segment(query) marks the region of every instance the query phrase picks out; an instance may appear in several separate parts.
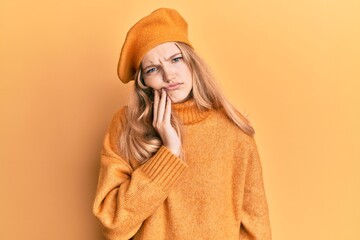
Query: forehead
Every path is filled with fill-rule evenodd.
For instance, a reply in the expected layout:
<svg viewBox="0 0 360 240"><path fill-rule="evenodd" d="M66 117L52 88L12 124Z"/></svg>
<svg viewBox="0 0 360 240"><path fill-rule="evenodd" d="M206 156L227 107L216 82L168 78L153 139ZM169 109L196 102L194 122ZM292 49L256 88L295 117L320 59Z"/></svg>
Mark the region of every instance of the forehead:
<svg viewBox="0 0 360 240"><path fill-rule="evenodd" d="M180 49L176 46L174 42L168 42L166 43L165 43L158 45L147 52L144 56L142 60L142 64L150 63L152 62L156 62L160 60L165 60L177 53L180 53Z"/></svg>

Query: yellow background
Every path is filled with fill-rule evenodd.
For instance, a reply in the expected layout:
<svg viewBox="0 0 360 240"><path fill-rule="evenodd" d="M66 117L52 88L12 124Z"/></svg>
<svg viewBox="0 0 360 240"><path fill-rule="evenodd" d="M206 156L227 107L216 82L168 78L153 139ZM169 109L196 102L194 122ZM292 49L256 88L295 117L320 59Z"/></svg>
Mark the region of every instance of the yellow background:
<svg viewBox="0 0 360 240"><path fill-rule="evenodd" d="M235 0L223 1L150 0L125 1L75 0L49 1L1 0L0 5L0 140L0 239L46 239L57 240L82 239L91 240L102 239L98 221L92 216L91 209L97 182L99 154L103 136L113 113L126 102L131 85L124 85L117 79L116 68L118 57L126 32L132 24L158 7L175 7L189 23L190 40L198 51L208 62L229 99L250 118L257 132L256 137L263 167L274 240L335 239L360 239L360 80L360 0L246 1Z"/></svg>

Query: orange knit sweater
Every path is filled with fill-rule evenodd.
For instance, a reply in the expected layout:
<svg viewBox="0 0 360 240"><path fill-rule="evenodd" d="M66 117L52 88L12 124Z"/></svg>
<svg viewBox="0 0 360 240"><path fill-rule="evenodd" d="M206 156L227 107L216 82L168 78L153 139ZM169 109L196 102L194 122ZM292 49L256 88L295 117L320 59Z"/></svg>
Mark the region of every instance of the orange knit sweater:
<svg viewBox="0 0 360 240"><path fill-rule="evenodd" d="M231 239L246 239L266 240L271 239L271 234L268 211L263 182L261 165L255 141L232 123L223 112L213 110L200 113L191 100L184 103L173 104L172 109L177 113L183 124L183 146L185 150L186 163L170 152L166 147L162 146L155 155L142 165L133 160L122 159L118 153L118 142L121 122L124 116L124 108L120 109L114 116L104 140L101 156L98 186L93 208L93 212L99 219L102 224L106 239L117 240L129 239L158 240L166 239L173 240L202 239L210 240Z"/></svg>

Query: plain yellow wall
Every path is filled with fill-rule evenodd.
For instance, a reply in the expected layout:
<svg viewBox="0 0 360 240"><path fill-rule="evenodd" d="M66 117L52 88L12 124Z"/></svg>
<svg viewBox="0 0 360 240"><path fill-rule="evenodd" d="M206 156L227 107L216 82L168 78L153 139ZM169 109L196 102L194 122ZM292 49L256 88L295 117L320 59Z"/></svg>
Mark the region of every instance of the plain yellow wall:
<svg viewBox="0 0 360 240"><path fill-rule="evenodd" d="M113 113L126 102L130 86L121 84L116 75L116 64L126 32L135 21L161 6L176 8L188 21L191 41L200 54L207 60L229 99L250 118L257 132L256 137L262 160L274 240L335 239L360 239L360 93L360 0L246 1L233 0L225 1L147 0L127 1L73 0L49 1L1 0L0 5L0 139L0 239L62 239L82 239L91 240L102 239L98 221L92 216L91 209L97 182L99 154L103 136Z"/></svg>

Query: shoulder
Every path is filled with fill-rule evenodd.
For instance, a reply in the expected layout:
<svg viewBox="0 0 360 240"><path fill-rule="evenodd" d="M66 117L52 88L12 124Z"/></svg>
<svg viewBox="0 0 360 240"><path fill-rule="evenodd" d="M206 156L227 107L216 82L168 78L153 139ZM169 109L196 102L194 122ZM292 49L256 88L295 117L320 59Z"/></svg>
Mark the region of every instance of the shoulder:
<svg viewBox="0 0 360 240"><path fill-rule="evenodd" d="M114 122L124 119L126 115L127 109L128 108L126 105L121 107L113 114L112 121L113 122Z"/></svg>
<svg viewBox="0 0 360 240"><path fill-rule="evenodd" d="M109 125L109 130L114 129L122 128L120 127L125 123L126 119L127 106L123 106L119 108L114 112Z"/></svg>
<svg viewBox="0 0 360 240"><path fill-rule="evenodd" d="M105 155L111 156L115 156L117 159L119 154L120 155L119 149L119 145L121 134L121 133L124 129L125 124L126 120L126 115L127 107L125 106L121 106L123 107L118 108L113 114L107 128L104 139L103 144L102 154Z"/></svg>
<svg viewBox="0 0 360 240"><path fill-rule="evenodd" d="M241 113L236 109L234 107L233 112L233 117L230 117L227 113L224 108L220 108L222 109L213 110L215 114L213 114L217 119L227 126L238 130L236 131L240 133L241 134L243 134L248 135L234 122L238 121L242 121L244 124L248 124L250 126L252 126L251 122Z"/></svg>
<svg viewBox="0 0 360 240"><path fill-rule="evenodd" d="M250 145L254 146L255 144L255 138L254 134L249 134L247 133L235 123L233 119L231 119L223 108L222 108L218 110L215 110L213 115L215 119L216 122L221 125L221 128L228 133L233 133L230 135L235 135L236 142L243 146L250 146ZM239 119L245 123L250 125L252 128L252 126L249 120L242 114L238 111L239 110L234 109L236 115Z"/></svg>
<svg viewBox="0 0 360 240"><path fill-rule="evenodd" d="M109 139L112 144L117 145L116 143L119 141L120 134L126 123L126 118L127 106L122 106L116 111L114 113L108 126L107 133L109 135Z"/></svg>
<svg viewBox="0 0 360 240"><path fill-rule="evenodd" d="M252 137L252 135L248 135L245 131L236 124L233 119L231 119L223 109L213 109L206 123L210 129L218 135L225 136L227 140L234 142L232 143L239 142L250 142Z"/></svg>

